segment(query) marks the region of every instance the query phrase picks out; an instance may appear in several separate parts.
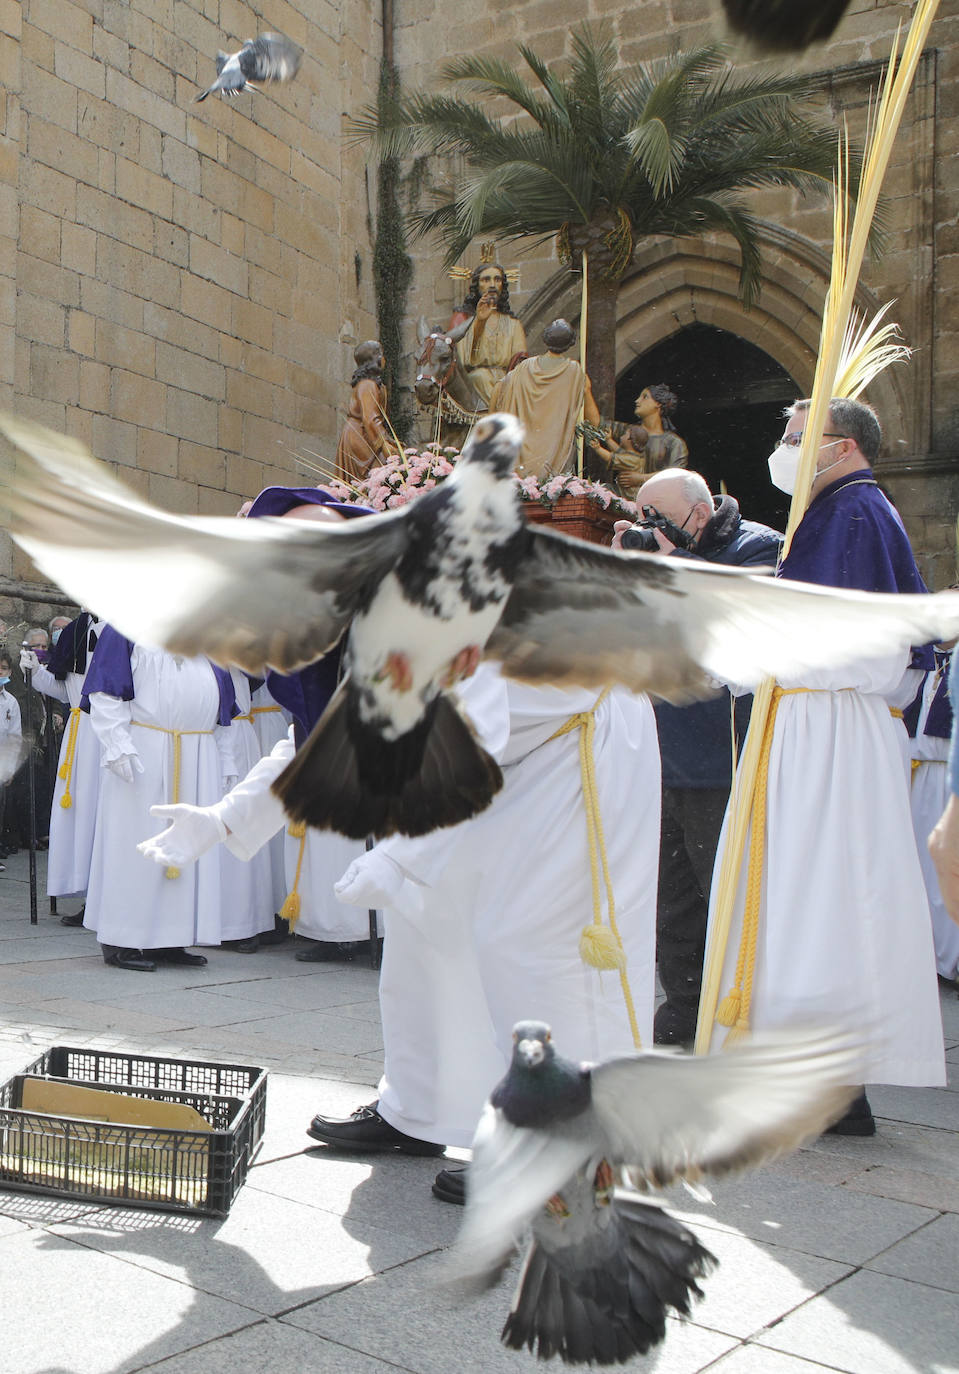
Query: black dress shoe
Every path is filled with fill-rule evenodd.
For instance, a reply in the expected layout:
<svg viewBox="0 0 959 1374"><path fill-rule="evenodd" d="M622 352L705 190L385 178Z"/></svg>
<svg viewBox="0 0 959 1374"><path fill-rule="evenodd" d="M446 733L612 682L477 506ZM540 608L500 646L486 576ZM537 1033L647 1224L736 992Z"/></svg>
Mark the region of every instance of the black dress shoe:
<svg viewBox="0 0 959 1374"><path fill-rule="evenodd" d="M222 942L222 946L236 952L247 953L256 953L260 945L260 937L255 935L244 939L228 940Z"/></svg>
<svg viewBox="0 0 959 1374"><path fill-rule="evenodd" d="M358 1152L375 1151L397 1151L412 1155L434 1157L444 1154L445 1146L410 1136L396 1129L379 1115L376 1102L359 1108L346 1120L330 1120L318 1115L314 1117L306 1132L310 1137L323 1143Z"/></svg>
<svg viewBox="0 0 959 1374"><path fill-rule="evenodd" d="M432 1185L432 1194L439 1200L455 1205L464 1206L466 1198L467 1167L459 1169L443 1169L436 1176Z"/></svg>
<svg viewBox="0 0 959 1374"><path fill-rule="evenodd" d="M162 947L147 951L159 962L170 965L203 967L209 962L205 956L192 953L181 947Z"/></svg>
<svg viewBox="0 0 959 1374"><path fill-rule="evenodd" d="M345 941L339 942L311 941L309 947L296 953L296 960L302 962L352 962L357 953L368 948L368 941Z"/></svg>
<svg viewBox="0 0 959 1374"><path fill-rule="evenodd" d="M118 947L103 945L103 952L104 961L107 965L131 971L157 971L157 962L139 949Z"/></svg>
<svg viewBox="0 0 959 1374"><path fill-rule="evenodd" d="M873 1137L876 1133L876 1124L866 1095L863 1091L850 1105L846 1113L827 1129L826 1134L855 1137Z"/></svg>
<svg viewBox="0 0 959 1374"><path fill-rule="evenodd" d="M84 910L82 909L78 913L72 914L67 914L60 917L60 922L61 926L74 928L83 926L84 914Z"/></svg>

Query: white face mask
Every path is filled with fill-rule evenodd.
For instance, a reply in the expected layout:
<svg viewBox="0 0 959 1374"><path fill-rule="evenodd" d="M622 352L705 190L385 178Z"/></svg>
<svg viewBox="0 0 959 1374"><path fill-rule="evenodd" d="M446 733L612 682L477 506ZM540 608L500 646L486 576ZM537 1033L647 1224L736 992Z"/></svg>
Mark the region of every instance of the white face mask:
<svg viewBox="0 0 959 1374"><path fill-rule="evenodd" d="M781 443L767 459L771 483L784 492L791 495L794 493L800 455L801 446L791 446ZM817 470L814 479L826 473L844 461L846 455L824 468ZM829 447L842 442L841 438L820 446Z"/></svg>

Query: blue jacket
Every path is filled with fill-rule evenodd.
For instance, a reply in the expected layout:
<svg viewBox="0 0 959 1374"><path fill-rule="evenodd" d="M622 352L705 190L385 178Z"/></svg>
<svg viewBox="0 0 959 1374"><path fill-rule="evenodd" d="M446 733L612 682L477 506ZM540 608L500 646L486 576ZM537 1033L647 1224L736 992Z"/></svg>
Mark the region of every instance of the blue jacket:
<svg viewBox="0 0 959 1374"><path fill-rule="evenodd" d="M718 697L684 707L676 707L663 703L655 706L662 759L662 781L665 788L694 789L728 789L731 783L732 764L729 693L724 690ZM730 496L714 497L716 513L704 528L694 550L676 550L671 556L745 567L776 567L783 536L767 526L741 518L737 501ZM741 740L747 726L752 697L742 697L736 704L737 734Z"/></svg>

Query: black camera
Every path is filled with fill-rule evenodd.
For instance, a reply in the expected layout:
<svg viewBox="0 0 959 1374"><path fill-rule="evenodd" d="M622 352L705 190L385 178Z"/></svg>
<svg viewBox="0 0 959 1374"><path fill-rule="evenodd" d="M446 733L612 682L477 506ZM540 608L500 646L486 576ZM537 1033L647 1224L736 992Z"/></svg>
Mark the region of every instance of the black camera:
<svg viewBox="0 0 959 1374"><path fill-rule="evenodd" d="M636 523L622 534L620 546L624 549L655 553L660 551L653 530L660 530L666 539L678 548L689 549L694 541L694 536L676 525L651 506L643 506L643 520Z"/></svg>

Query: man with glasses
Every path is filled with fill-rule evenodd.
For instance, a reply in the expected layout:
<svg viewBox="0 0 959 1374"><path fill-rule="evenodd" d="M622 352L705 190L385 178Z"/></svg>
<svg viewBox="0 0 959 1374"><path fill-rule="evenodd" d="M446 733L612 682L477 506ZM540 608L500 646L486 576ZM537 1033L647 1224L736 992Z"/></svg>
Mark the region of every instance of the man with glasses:
<svg viewBox="0 0 959 1374"><path fill-rule="evenodd" d="M744 869L733 913L720 993L725 1022L714 1027L714 1045L721 1042L730 1021L754 1030L816 1020L855 1022L869 1037L866 1082L938 1086L946 1081L931 926L911 821L899 734L903 727L889 712L911 663L909 654L876 654L850 667L779 679L768 729L768 767L764 809L754 809L746 853L756 836L762 878L749 902ZM867 591L912 593L925 591L901 519L877 485L871 466L880 452L881 428L872 408L855 401L833 400L818 451L811 499L779 574L794 580ZM772 480L791 493L810 402L801 400L788 410L785 434L769 461ZM843 1135L869 1136L876 1128L865 1091L832 1130Z"/></svg>
<svg viewBox="0 0 959 1374"><path fill-rule="evenodd" d="M691 1045L695 1037L712 871L733 772L729 694L725 689L713 699L678 708L662 702L655 707L662 760L662 820L657 911L657 969L667 1000L658 1007L654 1023L654 1041L662 1044ZM714 497L700 473L669 468L646 479L636 497L639 508L670 521L675 543L660 528L649 527L660 552L674 556L743 567L776 567L783 536L765 525L742 518L737 500L730 496ZM742 737L748 724L751 696L736 703L736 732ZM629 523L617 522L616 544Z"/></svg>

